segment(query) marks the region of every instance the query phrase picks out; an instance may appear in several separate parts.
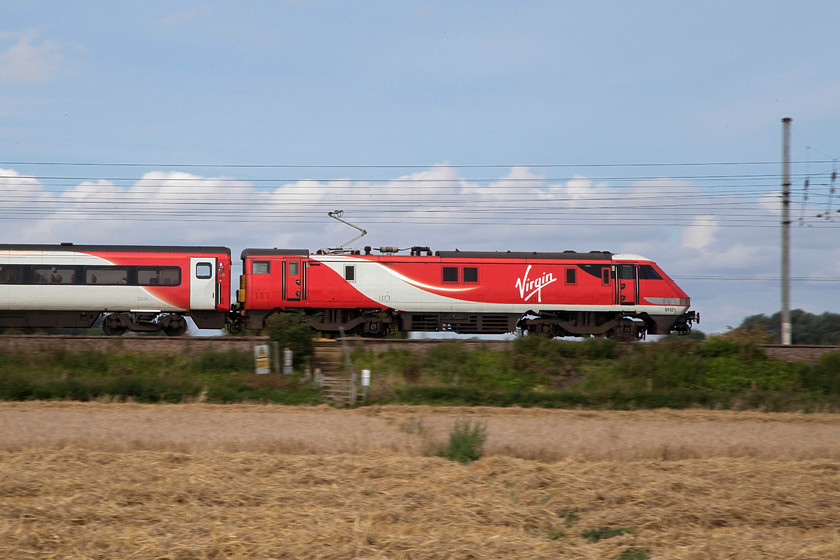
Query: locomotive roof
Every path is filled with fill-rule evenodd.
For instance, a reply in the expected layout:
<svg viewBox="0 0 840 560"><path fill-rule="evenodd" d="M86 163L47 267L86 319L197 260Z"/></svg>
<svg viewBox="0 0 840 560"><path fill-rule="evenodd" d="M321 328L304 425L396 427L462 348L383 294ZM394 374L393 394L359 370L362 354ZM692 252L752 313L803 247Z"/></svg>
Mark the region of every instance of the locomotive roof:
<svg viewBox="0 0 840 560"><path fill-rule="evenodd" d="M517 251L465 251L456 250L452 251L435 251L434 256L444 258L476 258L499 259L507 258L520 259L549 259L572 260L610 260L614 253L606 251L577 252L573 251L553 252L539 252L533 251L529 252ZM242 251L240 258L244 259L249 256L301 256L306 257L311 254L309 250L303 249L265 249L249 248Z"/></svg>
<svg viewBox="0 0 840 560"><path fill-rule="evenodd" d="M106 251L135 252L168 252L183 253L206 252L218 252L230 255L230 249L226 247L214 246L166 246L136 245L77 245L70 243L52 244L0 244L0 251L46 251L55 252L59 251L76 252L102 252Z"/></svg>
<svg viewBox="0 0 840 560"><path fill-rule="evenodd" d="M242 251L240 258L244 259L248 256L264 256L277 255L282 256L286 255L291 256L309 256L310 252L306 249L276 249L278 248L270 249L247 248Z"/></svg>
<svg viewBox="0 0 840 560"><path fill-rule="evenodd" d="M434 255L446 258L492 258L497 259L502 258L529 259L602 260L611 258L612 253L605 251L594 251L581 253L573 251L555 252L523 252L501 251L456 251L437 251Z"/></svg>

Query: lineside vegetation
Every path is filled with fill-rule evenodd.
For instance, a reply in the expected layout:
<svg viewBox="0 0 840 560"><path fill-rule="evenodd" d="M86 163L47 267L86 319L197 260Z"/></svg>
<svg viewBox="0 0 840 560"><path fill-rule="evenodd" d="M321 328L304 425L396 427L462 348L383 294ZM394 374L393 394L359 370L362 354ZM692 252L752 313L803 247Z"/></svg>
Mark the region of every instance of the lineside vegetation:
<svg viewBox="0 0 840 560"><path fill-rule="evenodd" d="M638 409L671 408L749 409L773 411L835 411L840 409L840 352L824 354L818 364L791 363L768 358L754 342L715 337L706 340L668 339L652 343L623 345L608 339L590 339L579 342L559 341L536 336L517 338L510 351L472 350L456 341L442 343L422 353L399 349L376 353L358 347L351 355L357 371L365 367L374 373L366 404L406 404L508 406L556 408ZM179 355L52 351L33 354L0 354L0 400L94 400L153 403L205 402L218 403L251 402L291 404L319 404L319 390L304 378L302 368L292 375L254 375L252 355L244 352L209 353L192 357Z"/></svg>

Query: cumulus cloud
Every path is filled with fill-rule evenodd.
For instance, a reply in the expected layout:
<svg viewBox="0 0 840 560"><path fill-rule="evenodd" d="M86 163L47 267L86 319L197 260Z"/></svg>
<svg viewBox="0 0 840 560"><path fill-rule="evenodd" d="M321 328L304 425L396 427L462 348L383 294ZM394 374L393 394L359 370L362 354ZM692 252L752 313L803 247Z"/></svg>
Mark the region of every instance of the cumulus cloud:
<svg viewBox="0 0 840 560"><path fill-rule="evenodd" d="M61 70L65 60L59 44L52 40L39 40L38 34L32 30L22 33L0 35L0 84L37 84L47 82L53 79Z"/></svg>
<svg viewBox="0 0 840 560"><path fill-rule="evenodd" d="M782 193L779 191L775 191L766 194L760 198L759 203L762 209L777 215L781 214L781 207Z"/></svg>
<svg viewBox="0 0 840 560"><path fill-rule="evenodd" d="M714 241L717 233L720 228L718 220L714 216L708 215L702 215L693 217L691 224L684 229L682 237L682 245L685 247L695 249L702 251Z"/></svg>

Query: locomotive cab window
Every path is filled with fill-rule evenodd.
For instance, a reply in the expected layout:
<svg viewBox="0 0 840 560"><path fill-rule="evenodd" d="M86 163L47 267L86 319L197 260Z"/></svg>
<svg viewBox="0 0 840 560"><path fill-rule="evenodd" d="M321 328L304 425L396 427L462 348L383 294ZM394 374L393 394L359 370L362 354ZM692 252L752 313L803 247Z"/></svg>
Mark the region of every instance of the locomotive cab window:
<svg viewBox="0 0 840 560"><path fill-rule="evenodd" d="M211 263L204 262L196 264L195 274L197 279L208 279L212 278L212 272L213 268Z"/></svg>
<svg viewBox="0 0 840 560"><path fill-rule="evenodd" d="M344 270L344 277L346 281L351 282L355 282L355 265L345 265Z"/></svg>
<svg viewBox="0 0 840 560"><path fill-rule="evenodd" d="M610 268L608 267L603 267L601 271L602 283L604 285L608 285L610 282Z"/></svg>
<svg viewBox="0 0 840 560"><path fill-rule="evenodd" d="M639 267L639 278L649 280L659 280L662 278L657 271L650 265L643 265Z"/></svg>
<svg viewBox="0 0 840 560"><path fill-rule="evenodd" d="M270 273L270 261L252 261L252 274L266 274Z"/></svg>
<svg viewBox="0 0 840 560"><path fill-rule="evenodd" d="M290 261L288 267L288 274L294 276L298 274L298 264L300 264L296 261Z"/></svg>
<svg viewBox="0 0 840 560"><path fill-rule="evenodd" d="M458 282L459 278L458 269L457 267L443 267L443 282Z"/></svg>
<svg viewBox="0 0 840 560"><path fill-rule="evenodd" d="M566 275L566 284L575 284L576 282L576 269L572 268L567 268L565 272L566 272L565 277Z"/></svg>
<svg viewBox="0 0 840 560"><path fill-rule="evenodd" d="M478 283L478 269L475 267L464 267L463 272L463 281L466 283Z"/></svg>

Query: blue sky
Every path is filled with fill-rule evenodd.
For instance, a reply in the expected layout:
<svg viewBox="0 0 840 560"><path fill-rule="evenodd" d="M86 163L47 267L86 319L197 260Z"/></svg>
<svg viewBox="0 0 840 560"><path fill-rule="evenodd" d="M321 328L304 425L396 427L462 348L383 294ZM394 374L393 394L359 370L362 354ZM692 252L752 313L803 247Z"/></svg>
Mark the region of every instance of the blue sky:
<svg viewBox="0 0 840 560"><path fill-rule="evenodd" d="M355 234L325 216L337 207L370 232L360 245L430 245L434 249L607 250L640 253L658 261L692 296L704 332L722 332L751 314L779 310L779 202L782 117L793 117L793 307L840 313L839 213L831 221L817 215L840 207L839 194L829 197L834 159L840 157L840 65L835 29L840 7L836 2L638 2L332 2L328 1L216 2L42 2L9 0L0 11L0 193L1 242L207 243L233 247L288 246L315 249L344 242Z"/></svg>

